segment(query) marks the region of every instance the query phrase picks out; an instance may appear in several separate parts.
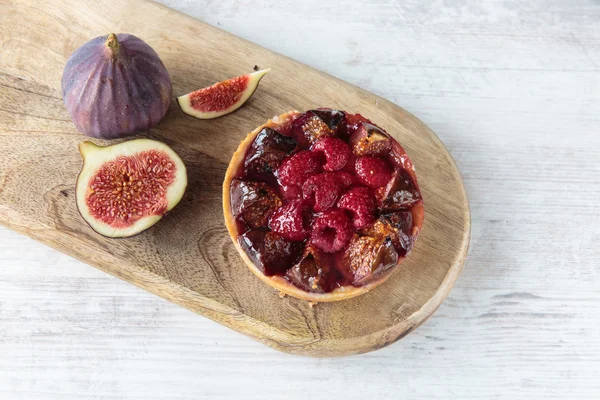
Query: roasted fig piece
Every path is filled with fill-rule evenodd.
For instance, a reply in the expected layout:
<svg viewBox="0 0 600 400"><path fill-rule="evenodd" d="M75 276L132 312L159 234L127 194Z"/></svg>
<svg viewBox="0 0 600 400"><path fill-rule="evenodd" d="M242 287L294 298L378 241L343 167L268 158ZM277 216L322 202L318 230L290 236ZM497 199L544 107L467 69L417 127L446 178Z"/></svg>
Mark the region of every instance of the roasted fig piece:
<svg viewBox="0 0 600 400"><path fill-rule="evenodd" d="M312 246L308 246L305 250L303 255L299 262L286 272L285 277L291 282L297 286L309 292L324 293L330 291L335 283L338 272L332 267L333 263L333 259L330 255L318 250Z"/></svg>
<svg viewBox="0 0 600 400"><path fill-rule="evenodd" d="M264 174L272 173L277 170L283 159L291 153L295 149L296 145L295 139L282 135L273 129L269 128L264 128L258 134L255 140L249 150L244 163L246 173L256 176Z"/></svg>
<svg viewBox="0 0 600 400"><path fill-rule="evenodd" d="M324 122L325 122L330 129L337 133L343 124L345 120L346 113L342 111L326 108L320 108L316 109L310 111Z"/></svg>
<svg viewBox="0 0 600 400"><path fill-rule="evenodd" d="M391 138L381 129L374 125L364 122L359 124L358 128L349 138L349 143L352 149L353 154L357 156L383 156L387 155L391 148Z"/></svg>
<svg viewBox="0 0 600 400"><path fill-rule="evenodd" d="M410 174L405 169L396 168L393 173L391 179L387 185L377 190L376 195L384 212L388 212L406 209L411 207L422 199L421 195L417 187Z"/></svg>
<svg viewBox="0 0 600 400"><path fill-rule="evenodd" d="M230 193L231 199L231 205L234 216L251 228L267 227L270 215L282 205L281 199L275 191L264 182L244 181L239 179L232 180Z"/></svg>
<svg viewBox="0 0 600 400"><path fill-rule="evenodd" d="M182 111L189 115L199 119L213 119L230 113L241 107L255 92L261 80L270 69L265 69L241 76L235 77L195 91L182 96L177 97L177 101Z"/></svg>
<svg viewBox="0 0 600 400"><path fill-rule="evenodd" d="M62 77L62 97L77 129L88 136L105 139L119 138L152 128L165 116L171 102L172 88L169 74L155 51L141 39L129 34L111 34L92 39L74 52L67 62Z"/></svg>
<svg viewBox="0 0 600 400"><path fill-rule="evenodd" d="M97 232L108 237L125 237L134 235L157 223L167 212L177 205L184 193L187 183L186 168L179 156L167 145L157 141L146 139L137 139L105 147L101 147L89 142L84 142L79 146L83 161L83 166L76 183L76 197L78 209L85 221Z"/></svg>
<svg viewBox="0 0 600 400"><path fill-rule="evenodd" d="M407 211L401 211L381 215L379 219L380 222L387 225L393 229L395 234L391 238L396 250L401 257L405 257L412 248L414 242L413 241L411 233L413 225L413 218L411 212Z"/></svg>
<svg viewBox="0 0 600 400"><path fill-rule="evenodd" d="M362 233L369 236L378 237L389 237L400 257L405 257L412 248L414 243L412 235L413 221L412 214L408 211L400 211L381 215L378 220L371 227L362 230Z"/></svg>
<svg viewBox="0 0 600 400"><path fill-rule="evenodd" d="M265 275L270 276L277 274L282 274L292 265L294 265L302 254L302 244L297 242L290 242L285 240L280 236L265 229L253 229L241 235L238 239L239 244L252 261Z"/></svg>
<svg viewBox="0 0 600 400"><path fill-rule="evenodd" d="M364 285L374 280L384 272L394 266L398 263L398 255L390 238L386 236L381 236L377 237L354 235L350 241L345 251L343 258L343 266L351 272L353 277L353 284L358 285Z"/></svg>
<svg viewBox="0 0 600 400"><path fill-rule="evenodd" d="M293 132L297 141L302 148L306 148L313 144L323 137L333 137L338 135L345 119L345 113L342 111L323 108L308 111L296 119L293 124Z"/></svg>

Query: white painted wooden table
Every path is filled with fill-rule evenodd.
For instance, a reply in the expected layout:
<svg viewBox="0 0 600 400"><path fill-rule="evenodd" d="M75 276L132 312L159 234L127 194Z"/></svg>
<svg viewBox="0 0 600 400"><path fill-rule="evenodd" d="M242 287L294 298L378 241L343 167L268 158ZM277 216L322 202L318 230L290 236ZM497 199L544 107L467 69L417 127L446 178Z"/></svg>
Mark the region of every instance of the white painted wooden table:
<svg viewBox="0 0 600 400"><path fill-rule="evenodd" d="M307 1L162 0L167 5L384 96L408 109L428 124L448 146L463 173L472 208L473 225L471 251L462 275L445 303L428 322L400 342L370 354L339 359L307 359L279 353L237 333L158 298L4 228L0 228L0 399L247 399L356 398L486 398L600 399L600 2L591 0L482 1L349 1L345 2Z"/></svg>

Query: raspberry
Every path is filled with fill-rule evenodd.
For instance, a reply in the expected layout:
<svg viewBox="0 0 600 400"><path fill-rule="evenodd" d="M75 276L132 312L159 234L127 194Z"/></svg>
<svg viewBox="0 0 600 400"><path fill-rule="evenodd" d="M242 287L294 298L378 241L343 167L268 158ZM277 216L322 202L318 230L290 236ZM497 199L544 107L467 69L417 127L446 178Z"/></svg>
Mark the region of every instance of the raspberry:
<svg viewBox="0 0 600 400"><path fill-rule="evenodd" d="M301 185L310 177L317 174L321 171L320 155L306 150L305 151L301 151L283 160L277 171L279 180L282 185Z"/></svg>
<svg viewBox="0 0 600 400"><path fill-rule="evenodd" d="M351 153L349 157L348 161L344 167L343 166L342 171L352 174L354 177L356 174L355 164L356 162L356 157L355 155Z"/></svg>
<svg viewBox="0 0 600 400"><path fill-rule="evenodd" d="M351 152L349 146L342 140L338 138L325 137L315 143L311 150L315 152L321 152L325 155L326 163L323 165L323 169L327 171L335 171L344 167L348 161Z"/></svg>
<svg viewBox="0 0 600 400"><path fill-rule="evenodd" d="M391 180L392 172L388 163L383 159L370 156L363 156L356 159L355 167L357 176L363 185L375 188L386 185Z"/></svg>
<svg viewBox="0 0 600 400"><path fill-rule="evenodd" d="M269 220L269 226L271 230L287 240L292 241L302 241L308 237L308 232L307 227L310 226L307 204L301 200L295 200L276 210L271 216Z"/></svg>
<svg viewBox="0 0 600 400"><path fill-rule="evenodd" d="M300 198L302 198L302 189L300 186L294 185L290 185L292 186L280 186L281 193L285 199L292 200Z"/></svg>
<svg viewBox="0 0 600 400"><path fill-rule="evenodd" d="M314 200L314 212L322 212L334 206L337 200L344 190L353 183L353 178L350 174L343 172L326 172L310 178L305 182L302 189L304 199L310 200Z"/></svg>
<svg viewBox="0 0 600 400"><path fill-rule="evenodd" d="M321 214L313 223L312 242L315 246L327 253L333 253L342 249L351 238L354 230L352 223L347 215L343 210L335 209L331 209Z"/></svg>
<svg viewBox="0 0 600 400"><path fill-rule="evenodd" d="M353 216L352 220L355 228L360 229L365 228L374 222L375 218L374 214L377 208L376 200L369 189L365 187L358 187L350 190L341 197L337 205L341 209L348 210Z"/></svg>

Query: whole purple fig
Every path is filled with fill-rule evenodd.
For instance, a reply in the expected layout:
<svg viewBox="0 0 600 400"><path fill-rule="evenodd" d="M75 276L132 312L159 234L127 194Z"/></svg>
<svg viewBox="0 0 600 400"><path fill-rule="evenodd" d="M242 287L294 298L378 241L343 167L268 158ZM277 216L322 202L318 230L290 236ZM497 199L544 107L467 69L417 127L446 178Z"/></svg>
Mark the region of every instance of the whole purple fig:
<svg viewBox="0 0 600 400"><path fill-rule="evenodd" d="M68 60L62 76L62 94L65 105L77 129L88 136L97 138L110 139L128 136L140 131L152 128L164 117L170 105L172 94L172 86L168 72L155 51L141 39L129 34L111 34L92 39L75 51Z"/></svg>

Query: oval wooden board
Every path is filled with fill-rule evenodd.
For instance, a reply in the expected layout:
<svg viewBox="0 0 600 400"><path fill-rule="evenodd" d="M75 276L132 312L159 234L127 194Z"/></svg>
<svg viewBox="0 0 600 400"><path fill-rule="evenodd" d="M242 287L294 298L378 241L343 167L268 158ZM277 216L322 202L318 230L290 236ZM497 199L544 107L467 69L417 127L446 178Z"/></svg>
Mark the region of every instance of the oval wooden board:
<svg viewBox="0 0 600 400"><path fill-rule="evenodd" d="M467 252L470 230L470 218L466 194L458 170L444 146L424 124L403 109L379 97L306 66L159 5L141 0L125 2L79 2L75 0L19 0L0 6L0 165L0 223L277 349L291 353L316 356L338 356L370 351L388 345L407 334L430 316L447 296L461 269ZM387 129L404 146L416 166L426 205L424 229L411 255L386 283L367 294L347 301L310 306L307 302L288 297L284 298L255 278L240 260L222 222L221 185L230 156L247 133L268 118L291 109L303 110L321 105L361 113ZM251 100L233 115L211 121L199 121L180 113L174 101L164 121L145 135L168 143L182 156L189 169L189 189L178 207L153 228L133 238L114 240L98 236L83 222L74 205L74 183L82 162L76 146L85 138L76 131L62 103L60 92L61 71L69 55L86 40L110 32L130 32L146 40L160 55L171 74L176 96L252 70L254 66L273 68Z"/></svg>

